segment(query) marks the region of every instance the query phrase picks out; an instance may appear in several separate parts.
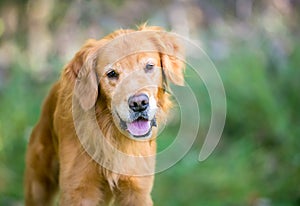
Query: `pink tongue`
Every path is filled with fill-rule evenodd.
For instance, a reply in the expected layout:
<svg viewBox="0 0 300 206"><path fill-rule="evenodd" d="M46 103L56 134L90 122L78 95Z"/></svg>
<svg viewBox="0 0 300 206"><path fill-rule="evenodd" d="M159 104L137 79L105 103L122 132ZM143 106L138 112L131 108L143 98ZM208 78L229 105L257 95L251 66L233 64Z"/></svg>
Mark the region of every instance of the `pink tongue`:
<svg viewBox="0 0 300 206"><path fill-rule="evenodd" d="M136 120L131 123L127 123L127 128L130 133L135 136L142 136L146 134L147 134L150 129L150 121L146 120Z"/></svg>

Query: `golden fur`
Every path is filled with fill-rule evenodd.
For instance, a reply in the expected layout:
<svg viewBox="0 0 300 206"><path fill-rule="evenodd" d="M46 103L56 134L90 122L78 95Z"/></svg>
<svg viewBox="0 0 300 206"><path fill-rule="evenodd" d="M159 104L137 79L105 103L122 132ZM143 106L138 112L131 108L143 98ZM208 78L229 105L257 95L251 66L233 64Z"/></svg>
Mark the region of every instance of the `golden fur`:
<svg viewBox="0 0 300 206"><path fill-rule="evenodd" d="M156 145L155 139L158 128L152 127L151 136L144 141L137 141L128 137L120 127L115 113L118 112L127 118L127 97L140 93L146 93L155 104L153 114L158 124L165 120L167 112L170 107L169 94L165 92L167 79L176 84L183 84L183 62L178 56L182 57L182 48L177 38L165 32L159 27L148 27L144 25L137 30L119 30L99 40L89 40L65 67L59 81L55 83L44 103L39 121L33 130L28 147L26 159L25 186L25 200L27 206L33 206L38 205L45 206L53 204L55 194L60 190L59 201L61 205L82 205L86 206L115 204L133 206L152 205L151 192L153 186ZM119 73L118 79L107 79L107 64ZM149 73L144 71L145 61L149 61L157 67ZM134 52L139 47L145 51ZM104 137L99 136L99 128ZM130 34L136 35L131 39ZM117 153L115 149L122 153Z"/></svg>

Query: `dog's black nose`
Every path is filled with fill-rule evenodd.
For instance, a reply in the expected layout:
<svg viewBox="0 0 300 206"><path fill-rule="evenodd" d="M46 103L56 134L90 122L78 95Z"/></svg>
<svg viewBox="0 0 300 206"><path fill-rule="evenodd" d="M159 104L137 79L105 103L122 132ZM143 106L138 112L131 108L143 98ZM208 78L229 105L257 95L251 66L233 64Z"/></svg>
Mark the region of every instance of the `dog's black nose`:
<svg viewBox="0 0 300 206"><path fill-rule="evenodd" d="M135 95L130 97L128 101L128 102L130 109L131 109L135 112L141 112L147 109L149 105L149 99L147 95L145 94L138 94L140 95Z"/></svg>

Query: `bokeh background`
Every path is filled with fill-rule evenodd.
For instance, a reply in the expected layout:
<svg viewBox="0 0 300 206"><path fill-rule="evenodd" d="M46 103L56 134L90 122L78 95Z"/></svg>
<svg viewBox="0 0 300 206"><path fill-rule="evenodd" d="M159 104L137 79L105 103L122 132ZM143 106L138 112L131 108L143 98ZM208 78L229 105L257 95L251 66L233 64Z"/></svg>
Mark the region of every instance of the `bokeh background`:
<svg viewBox="0 0 300 206"><path fill-rule="evenodd" d="M186 80L193 88L198 100L201 114L201 124L197 140L187 155L178 163L168 170L156 175L153 198L156 205L171 206L181 205L196 206L200 205L211 206L217 205L234 206L289 206L300 205L300 99L299 91L300 87L300 2L296 0L224 0L216 1L194 0L155 0L149 1L123 0L74 0L0 0L0 205L23 205L23 186L24 156L29 135L40 114L40 106L52 83L59 78L62 68L88 38L100 38L112 31L121 28L132 28L146 21L151 25L159 25L183 35L197 42L211 58L222 78L227 97L227 117L223 135L217 147L211 156L202 163L197 160L210 120L210 104L205 85L187 69ZM179 124L173 121L166 129L159 141L159 149L173 141L168 138L176 133Z"/></svg>

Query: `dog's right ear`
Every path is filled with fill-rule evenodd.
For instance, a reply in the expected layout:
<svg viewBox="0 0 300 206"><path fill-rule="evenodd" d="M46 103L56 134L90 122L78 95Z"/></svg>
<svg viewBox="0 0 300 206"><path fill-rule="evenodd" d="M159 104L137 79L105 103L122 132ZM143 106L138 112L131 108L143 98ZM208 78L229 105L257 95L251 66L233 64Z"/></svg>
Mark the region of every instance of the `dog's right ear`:
<svg viewBox="0 0 300 206"><path fill-rule="evenodd" d="M99 49L100 49L103 44L102 40L97 41L97 40L92 39L87 41L87 42L76 54L72 61L67 65L66 72L70 74L70 72L73 79L75 76L75 80L74 95L78 100L82 108L86 111L92 108L95 104L97 99L98 93L98 79L97 74L95 68Z"/></svg>

